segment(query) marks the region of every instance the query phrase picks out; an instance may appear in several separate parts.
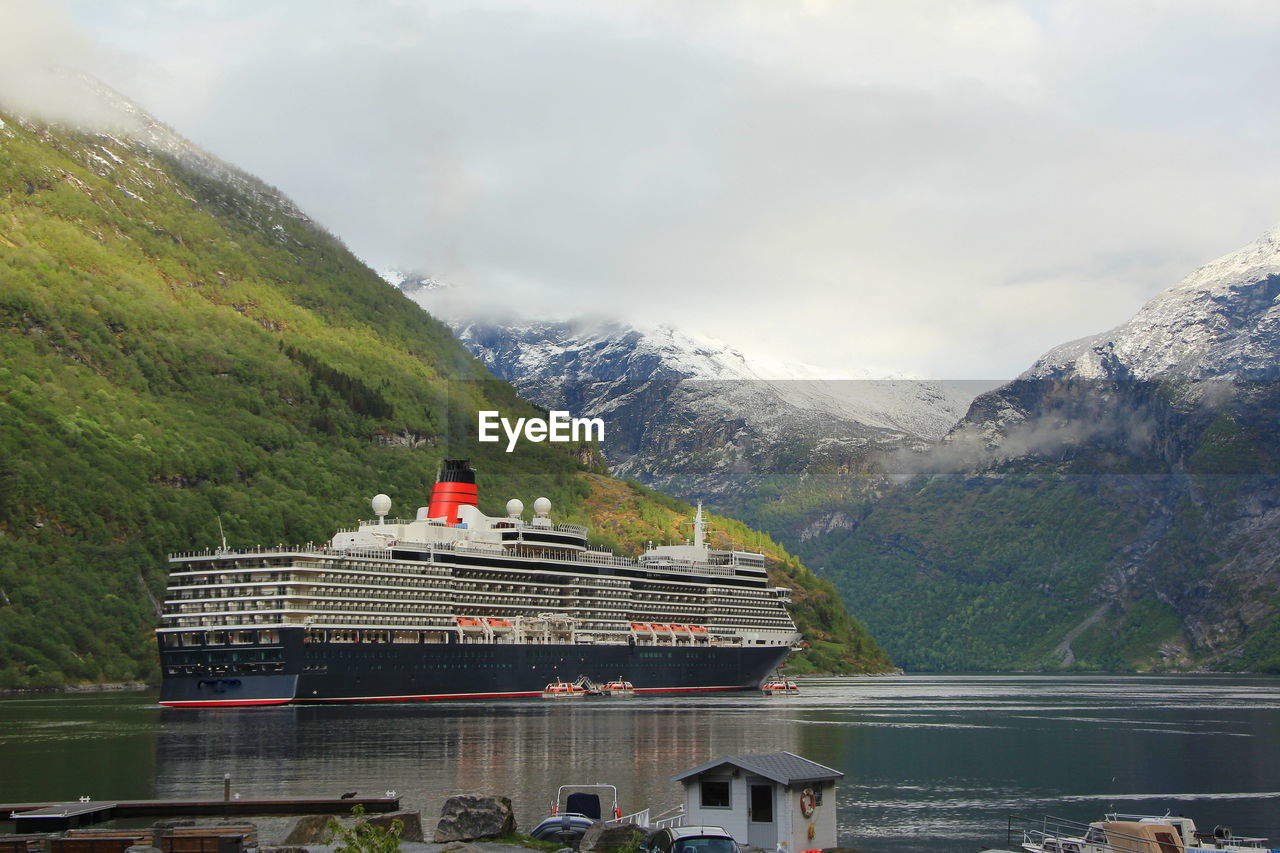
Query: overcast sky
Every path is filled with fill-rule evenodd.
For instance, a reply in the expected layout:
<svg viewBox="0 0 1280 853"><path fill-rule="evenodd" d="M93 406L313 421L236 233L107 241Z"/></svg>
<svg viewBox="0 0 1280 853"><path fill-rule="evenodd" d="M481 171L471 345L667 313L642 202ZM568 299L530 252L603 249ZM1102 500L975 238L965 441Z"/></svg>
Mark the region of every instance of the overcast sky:
<svg viewBox="0 0 1280 853"><path fill-rule="evenodd" d="M375 268L417 269L472 292L483 302L545 317L600 313L712 335L743 349L846 371L876 370L934 378L1012 377L1053 345L1119 324L1149 298L1200 264L1250 241L1280 220L1280 2L1017 2L757 0L467 0L338 3L187 0L132 2L2 0L12 55L81 63L200 145L280 188Z"/></svg>

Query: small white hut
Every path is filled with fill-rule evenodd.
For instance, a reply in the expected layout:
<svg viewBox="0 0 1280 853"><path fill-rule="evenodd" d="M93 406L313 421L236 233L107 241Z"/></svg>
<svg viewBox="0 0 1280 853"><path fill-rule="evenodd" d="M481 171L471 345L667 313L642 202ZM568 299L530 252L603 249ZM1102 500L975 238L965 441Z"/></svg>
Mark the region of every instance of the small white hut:
<svg viewBox="0 0 1280 853"><path fill-rule="evenodd" d="M787 752L720 757L673 776L684 788L685 825L721 826L740 843L763 849L797 853L836 846L836 806L835 783L844 773Z"/></svg>

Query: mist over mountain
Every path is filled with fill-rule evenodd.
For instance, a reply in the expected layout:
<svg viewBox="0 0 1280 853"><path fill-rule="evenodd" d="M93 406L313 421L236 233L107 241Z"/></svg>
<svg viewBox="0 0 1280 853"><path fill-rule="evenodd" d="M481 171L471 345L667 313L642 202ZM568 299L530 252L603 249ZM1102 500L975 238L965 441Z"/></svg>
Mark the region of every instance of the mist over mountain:
<svg viewBox="0 0 1280 853"><path fill-rule="evenodd" d="M611 319L532 320L476 318L454 288L400 273L387 279L449 324L461 342L494 374L513 383L526 399L579 416L601 417L606 425L603 452L612 473L687 499L699 499L761 525L769 515L789 514L803 491L804 519L855 494L886 486L889 478L875 460L893 450L919 450L942 438L960 418L975 395L991 384L860 376L849 370L841 379L813 366L778 363L669 325L646 329ZM802 518L773 519L772 530L803 528Z"/></svg>

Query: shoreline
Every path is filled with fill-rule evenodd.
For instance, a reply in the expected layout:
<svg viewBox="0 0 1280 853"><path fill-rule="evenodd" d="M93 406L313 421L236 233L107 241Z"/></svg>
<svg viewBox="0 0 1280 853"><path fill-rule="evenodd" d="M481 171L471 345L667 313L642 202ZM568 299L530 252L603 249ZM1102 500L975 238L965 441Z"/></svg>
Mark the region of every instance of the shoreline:
<svg viewBox="0 0 1280 853"><path fill-rule="evenodd" d="M106 682L54 687L28 688L0 688L0 697L11 696L58 695L85 693L122 692L139 691L150 689L158 689L158 684L149 684L145 682Z"/></svg>

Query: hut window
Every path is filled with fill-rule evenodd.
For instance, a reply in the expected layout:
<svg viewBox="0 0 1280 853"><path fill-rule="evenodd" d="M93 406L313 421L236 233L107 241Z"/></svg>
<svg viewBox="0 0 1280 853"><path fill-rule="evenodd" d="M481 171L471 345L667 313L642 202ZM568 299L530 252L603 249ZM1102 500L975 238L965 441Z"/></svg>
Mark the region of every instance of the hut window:
<svg viewBox="0 0 1280 853"><path fill-rule="evenodd" d="M701 806L705 808L730 808L730 785L729 780L704 779L700 782L701 796Z"/></svg>

